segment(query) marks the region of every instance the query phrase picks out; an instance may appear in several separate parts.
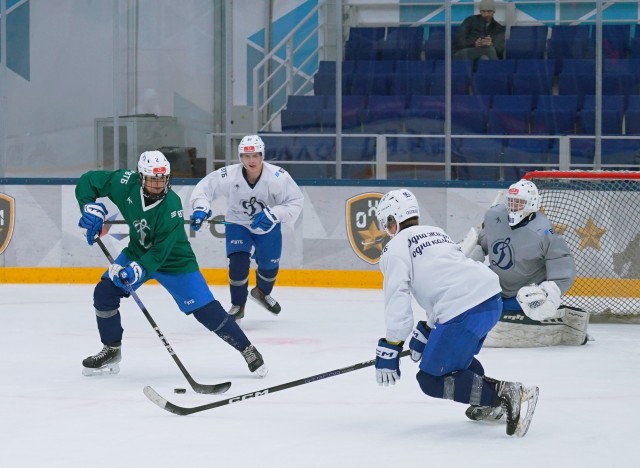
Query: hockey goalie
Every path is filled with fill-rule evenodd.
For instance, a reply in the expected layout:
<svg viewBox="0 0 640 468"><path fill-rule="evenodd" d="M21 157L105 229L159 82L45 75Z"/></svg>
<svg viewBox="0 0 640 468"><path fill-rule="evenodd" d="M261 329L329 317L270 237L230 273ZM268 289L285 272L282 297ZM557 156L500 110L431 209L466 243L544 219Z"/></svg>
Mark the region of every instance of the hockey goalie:
<svg viewBox="0 0 640 468"><path fill-rule="evenodd" d="M536 185L529 181L523 179L509 187L505 204L496 204L487 211L481 229L472 228L460 245L465 255L483 262L488 255L489 266L499 277L502 290L503 312L500 320L486 338L485 347L536 347L560 345L584 345L588 340L587 330L589 318L589 312L561 305L562 297L571 287L575 279L576 270L573 257L565 240L554 232L552 224L540 209L540 198Z"/></svg>

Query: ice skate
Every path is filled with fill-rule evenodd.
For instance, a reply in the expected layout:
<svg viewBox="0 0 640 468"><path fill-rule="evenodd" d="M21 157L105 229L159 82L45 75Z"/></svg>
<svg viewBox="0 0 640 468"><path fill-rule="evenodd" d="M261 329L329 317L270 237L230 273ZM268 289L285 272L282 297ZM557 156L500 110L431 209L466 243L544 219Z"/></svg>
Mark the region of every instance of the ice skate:
<svg viewBox="0 0 640 468"><path fill-rule="evenodd" d="M488 406L484 406L470 405L466 410L465 414L470 420L477 421L498 421L502 418L504 414L504 409L500 406L494 407Z"/></svg>
<svg viewBox="0 0 640 468"><path fill-rule="evenodd" d="M114 374L118 374L120 369L118 364L121 360L121 346L113 347L107 346L105 345L100 352L83 360L83 375L86 376L109 375Z"/></svg>
<svg viewBox="0 0 640 468"><path fill-rule="evenodd" d="M254 287L250 292L251 298L274 315L278 315L281 310L279 303L270 295L266 294L260 289L258 287Z"/></svg>
<svg viewBox="0 0 640 468"><path fill-rule="evenodd" d="M500 402L506 413L507 417L507 434L522 437L527 433L537 402L539 390L538 387L524 387L520 382L501 382L498 392ZM522 413L526 405L526 411Z"/></svg>
<svg viewBox="0 0 640 468"><path fill-rule="evenodd" d="M255 373L261 377L265 377L268 373L268 369L264 363L262 356L252 344L243 351L241 353L248 365L249 369L252 373Z"/></svg>
<svg viewBox="0 0 640 468"><path fill-rule="evenodd" d="M243 305L232 305L228 313L230 315L237 321L241 320L244 316L244 310L245 306Z"/></svg>

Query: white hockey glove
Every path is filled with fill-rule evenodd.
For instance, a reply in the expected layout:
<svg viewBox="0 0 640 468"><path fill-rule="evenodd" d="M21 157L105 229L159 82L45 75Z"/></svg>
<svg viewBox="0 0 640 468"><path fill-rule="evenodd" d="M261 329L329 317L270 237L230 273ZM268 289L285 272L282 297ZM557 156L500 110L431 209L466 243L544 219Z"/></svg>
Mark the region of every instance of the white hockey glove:
<svg viewBox="0 0 640 468"><path fill-rule="evenodd" d="M558 317L558 311L561 301L561 293L559 288L554 281L546 281L538 285L531 285L520 288L516 297L517 300L526 315L533 320L540 321Z"/></svg>

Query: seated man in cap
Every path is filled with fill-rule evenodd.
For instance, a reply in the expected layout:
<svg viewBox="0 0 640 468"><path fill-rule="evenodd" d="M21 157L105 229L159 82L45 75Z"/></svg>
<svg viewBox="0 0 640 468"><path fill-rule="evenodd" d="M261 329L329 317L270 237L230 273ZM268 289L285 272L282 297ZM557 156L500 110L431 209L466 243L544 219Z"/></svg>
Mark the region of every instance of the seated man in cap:
<svg viewBox="0 0 640 468"><path fill-rule="evenodd" d="M470 60L487 59L499 59L503 58L505 43L505 27L494 20L495 6L494 0L481 0L479 3L479 14L470 16L465 19L461 25L454 42L454 59Z"/></svg>

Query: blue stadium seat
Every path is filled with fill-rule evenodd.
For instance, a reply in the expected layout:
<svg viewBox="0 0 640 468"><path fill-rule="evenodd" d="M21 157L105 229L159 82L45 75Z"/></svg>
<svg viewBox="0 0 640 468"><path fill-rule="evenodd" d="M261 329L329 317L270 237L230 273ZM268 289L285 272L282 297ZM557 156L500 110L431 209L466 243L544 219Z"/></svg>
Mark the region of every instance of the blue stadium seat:
<svg viewBox="0 0 640 468"><path fill-rule="evenodd" d="M472 60L453 60L451 63L451 71L452 75L465 74L469 79L473 74L473 70L474 64ZM434 60L433 64L434 64L433 72L436 74L444 74L445 70L446 60Z"/></svg>
<svg viewBox="0 0 640 468"><path fill-rule="evenodd" d="M405 132L412 134L444 134L444 117L445 101L444 96L428 96L414 95L409 97L408 107L405 111L404 116Z"/></svg>
<svg viewBox="0 0 640 468"><path fill-rule="evenodd" d="M371 120L394 118L401 118L406 107L406 100L405 96L370 95L368 99L368 109Z"/></svg>
<svg viewBox="0 0 640 468"><path fill-rule="evenodd" d="M473 75L471 82L473 93L476 94L492 95L501 94L510 94L511 90L511 83L512 75L506 74L502 75L498 75L491 73L484 73L478 72Z"/></svg>
<svg viewBox="0 0 640 468"><path fill-rule="evenodd" d="M513 181L520 180L527 172L535 170L545 170L547 166L539 166L549 164L549 152L550 142L546 139L535 138L537 139L510 139L506 140L503 152L502 162L509 165L503 166L503 174L504 180Z"/></svg>
<svg viewBox="0 0 640 468"><path fill-rule="evenodd" d="M625 96L621 95L612 95L602 99L602 111L601 126L602 134L609 135L618 135L622 134L622 123L625 106ZM595 103L595 95L585 95L580 115L581 131L584 134L595 134L595 118L596 114Z"/></svg>
<svg viewBox="0 0 640 468"><path fill-rule="evenodd" d="M451 132L454 134L482 134L486 133L486 128L488 112L487 110L481 108L475 109L459 108L453 107L451 111Z"/></svg>
<svg viewBox="0 0 640 468"><path fill-rule="evenodd" d="M288 133L296 133L300 132L307 133L315 133L321 131L321 109L288 109L288 108L281 111L281 127L283 132Z"/></svg>
<svg viewBox="0 0 640 468"><path fill-rule="evenodd" d="M404 74L432 74L434 67L434 60L396 60L394 69L395 73Z"/></svg>
<svg viewBox="0 0 640 468"><path fill-rule="evenodd" d="M324 108L326 103L326 95L290 95L287 98L287 109L292 110L296 110L315 109L320 110Z"/></svg>
<svg viewBox="0 0 640 468"><path fill-rule="evenodd" d="M411 95L415 94L428 95L430 91L431 81L430 75L426 74L412 73L404 72L406 73L396 73L388 76L388 94L393 95Z"/></svg>
<svg viewBox="0 0 640 468"><path fill-rule="evenodd" d="M511 94L525 94L536 95L545 94L547 95L552 94L554 78L552 72L546 72L542 71L538 72L520 72L518 71L512 75Z"/></svg>
<svg viewBox="0 0 640 468"><path fill-rule="evenodd" d="M424 44L425 56L428 59L444 59L445 45L445 26L434 25L428 27L428 37ZM459 28L459 25L451 25L452 45L455 43L456 34Z"/></svg>
<svg viewBox="0 0 640 468"><path fill-rule="evenodd" d="M476 73L488 74L507 75L512 75L515 71L517 63L515 59L506 59L502 60L478 60L476 67ZM459 61L455 61L452 63L456 63Z"/></svg>
<svg viewBox="0 0 640 468"><path fill-rule="evenodd" d="M595 59L564 59L562 62L561 72L565 73L584 74L594 76L595 74Z"/></svg>
<svg viewBox="0 0 640 468"><path fill-rule="evenodd" d="M630 135L640 135L640 95L633 95L628 97L627 108L625 114L625 134Z"/></svg>
<svg viewBox="0 0 640 468"><path fill-rule="evenodd" d="M563 60L572 59L590 58L593 52L590 47L590 25L558 25L551 28L551 36L548 41L547 48L547 54L548 58L556 60L558 67ZM557 67L555 72L559 71Z"/></svg>
<svg viewBox="0 0 640 468"><path fill-rule="evenodd" d="M603 165L617 164L625 166L607 167L610 170L637 170L637 167L640 166L640 139L630 140L614 139L601 139L601 161Z"/></svg>
<svg viewBox="0 0 640 468"><path fill-rule="evenodd" d="M460 145L452 153L452 162L457 163L465 163L482 164L493 163L498 164L501 162L502 146L502 139L464 139ZM499 166L489 166L471 165L469 166L456 166L456 175L459 180L478 180L495 181L500 179L500 171Z"/></svg>
<svg viewBox="0 0 640 468"><path fill-rule="evenodd" d="M465 73L452 73L451 78L451 94L469 94L469 76ZM444 95L445 93L446 85L445 74L441 73L434 73L431 77L430 95Z"/></svg>
<svg viewBox="0 0 640 468"><path fill-rule="evenodd" d="M629 51L630 45L630 24L603 24L602 29L602 44L603 58L621 59L626 57ZM595 27L591 34L595 36ZM592 41L593 46L595 47L595 41Z"/></svg>
<svg viewBox="0 0 640 468"><path fill-rule="evenodd" d="M369 74L361 73L363 74L354 74L352 77L350 92L351 95L370 95L374 94L379 95L384 95L388 94L388 78L386 74L379 73Z"/></svg>
<svg viewBox="0 0 640 468"><path fill-rule="evenodd" d="M508 135L525 134L530 134L530 118L534 100L534 96L530 95L494 95L493 100L492 109L488 116L487 133L492 134L504 134Z"/></svg>
<svg viewBox="0 0 640 468"><path fill-rule="evenodd" d="M389 74L394 72L395 64L395 60L361 60L357 61L356 60L354 73L358 75L367 74Z"/></svg>
<svg viewBox="0 0 640 468"><path fill-rule="evenodd" d="M505 44L506 54L506 58L513 59L531 58L532 59L542 59L545 57L547 42L548 27L544 25L538 25L534 26L511 26L509 36Z"/></svg>
<svg viewBox="0 0 640 468"><path fill-rule="evenodd" d="M576 111L568 108L556 108L542 109L539 107L532 112L531 131L532 134L561 135L576 134Z"/></svg>
<svg viewBox="0 0 640 468"><path fill-rule="evenodd" d="M529 74L538 73L548 74L555 75L555 61L546 59L517 59L515 73L524 73L522 74L531 73Z"/></svg>

